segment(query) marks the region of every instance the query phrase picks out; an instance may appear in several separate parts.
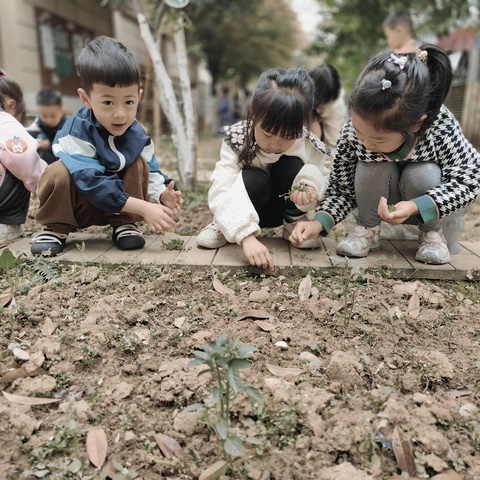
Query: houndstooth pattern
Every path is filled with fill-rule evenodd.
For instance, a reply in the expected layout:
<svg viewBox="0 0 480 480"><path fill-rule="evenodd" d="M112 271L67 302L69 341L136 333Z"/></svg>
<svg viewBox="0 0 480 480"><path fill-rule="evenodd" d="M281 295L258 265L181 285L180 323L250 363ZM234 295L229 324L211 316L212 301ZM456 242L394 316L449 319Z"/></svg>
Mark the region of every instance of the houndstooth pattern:
<svg viewBox="0 0 480 480"><path fill-rule="evenodd" d="M434 123L427 129L426 133L418 142L408 162L431 162L439 164L442 170L442 184L424 193L431 197L439 209L439 219L451 214L475 201L480 192L480 154L465 138L457 121L446 107L442 107ZM354 184L355 171L357 162L375 162L392 161L385 156L369 152L359 141L356 136L350 119L343 127L337 146L337 152L333 162L329 185L322 203L316 210L329 213L336 223L340 222L352 211L356 208Z"/></svg>

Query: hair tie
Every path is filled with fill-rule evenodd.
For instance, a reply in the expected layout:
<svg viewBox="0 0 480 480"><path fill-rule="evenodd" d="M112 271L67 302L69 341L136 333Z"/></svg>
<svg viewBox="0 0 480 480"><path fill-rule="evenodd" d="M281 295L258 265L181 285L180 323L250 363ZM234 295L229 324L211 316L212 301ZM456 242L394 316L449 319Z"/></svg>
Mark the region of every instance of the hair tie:
<svg viewBox="0 0 480 480"><path fill-rule="evenodd" d="M416 49L415 51L420 61L425 64L427 63L428 52L424 50Z"/></svg>
<svg viewBox="0 0 480 480"><path fill-rule="evenodd" d="M386 61L390 61L397 65L400 69L401 70L403 70L408 58L407 56L398 56L393 53L391 53L390 58Z"/></svg>
<svg viewBox="0 0 480 480"><path fill-rule="evenodd" d="M391 81L387 80L388 79L383 78L381 82L382 82L382 90L385 90L391 87L392 85Z"/></svg>

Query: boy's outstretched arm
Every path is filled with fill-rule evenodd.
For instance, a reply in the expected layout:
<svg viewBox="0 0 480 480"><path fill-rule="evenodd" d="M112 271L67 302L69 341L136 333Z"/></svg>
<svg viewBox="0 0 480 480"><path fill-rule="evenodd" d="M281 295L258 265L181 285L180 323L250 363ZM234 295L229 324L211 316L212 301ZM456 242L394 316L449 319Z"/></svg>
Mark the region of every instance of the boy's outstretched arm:
<svg viewBox="0 0 480 480"><path fill-rule="evenodd" d="M295 246L299 246L305 241L309 239L313 238L317 236L323 231L323 227L321 223L315 220L309 221L301 221L296 224L288 240Z"/></svg>
<svg viewBox="0 0 480 480"><path fill-rule="evenodd" d="M180 211L183 203L183 199L181 191L175 189L174 191L175 183L172 179L168 185L167 189L163 191L163 192L160 196L160 203L169 208L176 214Z"/></svg>
<svg viewBox="0 0 480 480"><path fill-rule="evenodd" d="M171 217L174 213L172 209L166 206L159 204L155 204L130 196L127 200L121 211L124 212L133 213L143 217L153 231L158 233L170 229L175 225L175 221Z"/></svg>

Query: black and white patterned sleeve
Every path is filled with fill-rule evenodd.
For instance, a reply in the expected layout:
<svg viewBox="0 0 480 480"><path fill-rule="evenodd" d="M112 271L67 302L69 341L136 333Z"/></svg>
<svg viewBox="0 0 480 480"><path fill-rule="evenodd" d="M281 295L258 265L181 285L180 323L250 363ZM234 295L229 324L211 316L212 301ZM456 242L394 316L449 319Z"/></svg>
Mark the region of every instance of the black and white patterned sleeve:
<svg viewBox="0 0 480 480"><path fill-rule="evenodd" d="M446 108L442 108L438 118L431 128L437 155L442 169L442 183L437 187L426 192L435 202L439 210L440 218L451 214L475 201L480 192L480 154L469 142L464 136L457 121Z"/></svg>
<svg viewBox="0 0 480 480"><path fill-rule="evenodd" d="M329 183L324 199L316 211L325 211L332 216L336 224L342 221L350 212L356 208L354 184L355 171L358 159L357 158L355 144L357 141L349 121L342 129L336 148L336 154L332 164Z"/></svg>

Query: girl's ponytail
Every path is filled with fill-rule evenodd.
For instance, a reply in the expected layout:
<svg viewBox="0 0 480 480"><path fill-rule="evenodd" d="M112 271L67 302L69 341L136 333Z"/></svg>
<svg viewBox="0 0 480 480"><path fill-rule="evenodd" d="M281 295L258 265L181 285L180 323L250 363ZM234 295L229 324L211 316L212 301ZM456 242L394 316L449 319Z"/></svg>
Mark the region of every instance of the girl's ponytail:
<svg viewBox="0 0 480 480"><path fill-rule="evenodd" d="M430 91L426 112L427 118L423 125L421 130L424 131L433 123L439 112L449 91L452 79L452 69L449 57L444 50L432 44L424 44L420 46L420 50L428 53L425 62L429 72L431 90Z"/></svg>

